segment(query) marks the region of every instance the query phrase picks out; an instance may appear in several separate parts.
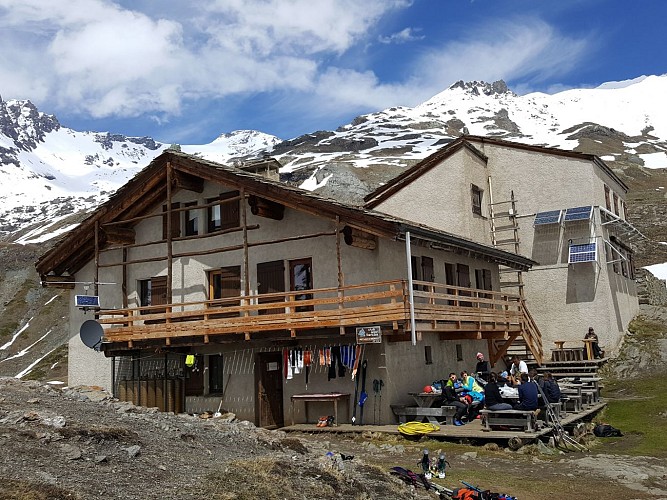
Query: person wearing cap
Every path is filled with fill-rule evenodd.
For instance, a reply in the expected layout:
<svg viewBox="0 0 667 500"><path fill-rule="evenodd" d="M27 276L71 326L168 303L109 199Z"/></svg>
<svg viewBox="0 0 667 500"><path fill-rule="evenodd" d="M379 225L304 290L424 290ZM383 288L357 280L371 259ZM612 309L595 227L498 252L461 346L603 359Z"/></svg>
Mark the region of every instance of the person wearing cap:
<svg viewBox="0 0 667 500"><path fill-rule="evenodd" d="M593 339L592 346L593 353L596 360L602 357L600 347L599 347L597 334L595 332L592 326L588 328L588 332L583 339Z"/></svg>
<svg viewBox="0 0 667 500"><path fill-rule="evenodd" d="M489 363L484 358L484 354L479 351L476 355L477 362L475 370L476 375L485 381L488 381L490 370Z"/></svg>

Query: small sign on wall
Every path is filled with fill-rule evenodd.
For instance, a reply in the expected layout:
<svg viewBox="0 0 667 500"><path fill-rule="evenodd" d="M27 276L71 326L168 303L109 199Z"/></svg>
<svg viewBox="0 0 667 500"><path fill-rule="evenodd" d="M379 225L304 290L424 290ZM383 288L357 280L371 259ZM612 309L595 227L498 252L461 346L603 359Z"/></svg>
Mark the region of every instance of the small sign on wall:
<svg viewBox="0 0 667 500"><path fill-rule="evenodd" d="M356 327L356 338L358 344L364 344L381 343L382 341L381 326L369 326L365 327Z"/></svg>

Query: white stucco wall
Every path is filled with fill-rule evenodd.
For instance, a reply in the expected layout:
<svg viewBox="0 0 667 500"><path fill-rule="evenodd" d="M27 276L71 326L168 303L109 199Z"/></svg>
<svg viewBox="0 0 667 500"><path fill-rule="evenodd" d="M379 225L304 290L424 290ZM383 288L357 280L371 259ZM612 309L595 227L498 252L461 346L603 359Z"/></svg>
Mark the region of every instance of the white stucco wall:
<svg viewBox="0 0 667 500"><path fill-rule="evenodd" d="M614 272L613 266L607 263L604 246L614 228L603 226L597 211L591 224L572 222L558 226L533 227L534 213L589 205L606 207L605 185L623 202L625 198L624 188L607 172L589 160L483 143L472 142L489 160L486 164L464 147L378 205L378 210L460 235L486 244L491 241L490 220L471 214L470 183L484 189L484 215L488 215L488 205L491 195L495 204L510 200L513 191L518 215L520 253L540 263L523 276L528 307L542 332L544 346L548 354L554 340L580 340L589 326L594 326L608 352L613 352L618 345L629 322L639 310L635 284L630 278ZM568 249L570 239L575 243L598 242L598 266L591 264L568 265ZM497 232L497 240L513 238L511 232ZM497 205L496 212L506 211L510 205ZM507 219L498 219L496 226L507 224ZM504 250L513 251L513 246L500 246Z"/></svg>

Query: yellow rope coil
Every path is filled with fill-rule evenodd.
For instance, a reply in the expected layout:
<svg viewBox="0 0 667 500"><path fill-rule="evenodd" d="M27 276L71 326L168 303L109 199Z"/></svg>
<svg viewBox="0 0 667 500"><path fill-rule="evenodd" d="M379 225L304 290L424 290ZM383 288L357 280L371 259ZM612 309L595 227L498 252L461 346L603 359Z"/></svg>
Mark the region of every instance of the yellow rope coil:
<svg viewBox="0 0 667 500"><path fill-rule="evenodd" d="M398 425L398 430L401 434L410 436L428 434L428 433L440 430L440 426L429 423L424 423L415 421L411 421Z"/></svg>

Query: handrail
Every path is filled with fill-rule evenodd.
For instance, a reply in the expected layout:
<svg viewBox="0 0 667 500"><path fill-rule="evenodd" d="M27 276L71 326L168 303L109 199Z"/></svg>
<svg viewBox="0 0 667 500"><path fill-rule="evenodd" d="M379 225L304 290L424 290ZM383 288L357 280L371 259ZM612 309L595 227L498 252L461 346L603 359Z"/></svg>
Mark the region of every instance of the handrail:
<svg viewBox="0 0 667 500"><path fill-rule="evenodd" d="M406 332L410 330L408 280L388 280L346 286L233 297L201 301L181 302L129 308L99 310L99 322L107 327L105 333L105 341L129 341L191 336L205 336L245 332L290 331L294 337L298 330L379 324ZM542 352L539 331L520 296L497 291L476 289L423 281L413 281L414 305L418 331L492 331L497 333L524 330L533 351Z"/></svg>

